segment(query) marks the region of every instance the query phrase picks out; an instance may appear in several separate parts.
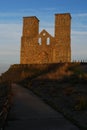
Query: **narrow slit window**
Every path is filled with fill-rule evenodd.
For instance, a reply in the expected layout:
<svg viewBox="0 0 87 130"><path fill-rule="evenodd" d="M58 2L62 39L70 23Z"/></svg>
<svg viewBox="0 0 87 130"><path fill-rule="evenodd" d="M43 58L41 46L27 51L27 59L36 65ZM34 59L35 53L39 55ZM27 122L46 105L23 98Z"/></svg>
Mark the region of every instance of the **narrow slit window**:
<svg viewBox="0 0 87 130"><path fill-rule="evenodd" d="M50 45L50 38L47 38L47 45Z"/></svg>
<svg viewBox="0 0 87 130"><path fill-rule="evenodd" d="M41 45L41 38L39 38L38 41L39 45Z"/></svg>

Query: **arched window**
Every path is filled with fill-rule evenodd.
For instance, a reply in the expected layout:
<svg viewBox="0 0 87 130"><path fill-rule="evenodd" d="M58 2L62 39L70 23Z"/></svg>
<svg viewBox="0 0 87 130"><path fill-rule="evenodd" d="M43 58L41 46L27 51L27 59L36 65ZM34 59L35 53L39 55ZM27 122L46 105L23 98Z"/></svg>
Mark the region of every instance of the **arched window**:
<svg viewBox="0 0 87 130"><path fill-rule="evenodd" d="M48 36L47 41L47 45L50 45L50 38Z"/></svg>
<svg viewBox="0 0 87 130"><path fill-rule="evenodd" d="M43 44L41 42L41 38L39 38L38 41L39 45Z"/></svg>

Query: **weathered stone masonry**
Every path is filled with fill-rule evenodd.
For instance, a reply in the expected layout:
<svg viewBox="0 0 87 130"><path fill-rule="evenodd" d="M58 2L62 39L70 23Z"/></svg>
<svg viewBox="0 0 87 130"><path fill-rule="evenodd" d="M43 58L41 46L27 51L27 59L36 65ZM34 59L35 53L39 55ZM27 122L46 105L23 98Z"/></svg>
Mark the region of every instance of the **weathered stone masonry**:
<svg viewBox="0 0 87 130"><path fill-rule="evenodd" d="M24 17L23 20L23 31L21 39L21 48L20 63L23 64L36 64L53 63L66 62L70 62L71 60L71 26L71 17L69 13L64 13L66 14L55 14L55 30L54 37L49 34L46 30L42 30L39 34L39 22L38 18L34 16L28 17Z"/></svg>

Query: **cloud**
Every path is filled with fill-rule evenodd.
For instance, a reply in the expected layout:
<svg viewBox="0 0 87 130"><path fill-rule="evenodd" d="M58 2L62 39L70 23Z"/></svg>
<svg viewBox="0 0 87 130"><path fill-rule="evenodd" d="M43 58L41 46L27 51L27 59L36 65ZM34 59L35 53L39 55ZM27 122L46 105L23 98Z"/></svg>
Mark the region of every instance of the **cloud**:
<svg viewBox="0 0 87 130"><path fill-rule="evenodd" d="M87 16L87 12L83 12L85 13L72 13L72 17L86 17Z"/></svg>
<svg viewBox="0 0 87 130"><path fill-rule="evenodd" d="M72 59L79 60L87 60L87 13L78 13L76 14L72 14L72 28L71 35L72 43L71 41L72 55Z"/></svg>
<svg viewBox="0 0 87 130"><path fill-rule="evenodd" d="M71 34L77 36L78 36L82 35L80 36L85 36L85 34L87 38L87 31L73 31L72 29Z"/></svg>
<svg viewBox="0 0 87 130"><path fill-rule="evenodd" d="M8 43L9 44L9 43L12 43L12 42L16 44L15 42L17 42L17 39L19 39L21 37L21 32L22 32L22 25L21 24L0 24L0 30L2 30L0 31L0 44L1 44L1 42L4 42L2 44L6 43L7 44ZM9 40L9 43L8 43Z"/></svg>
<svg viewBox="0 0 87 130"><path fill-rule="evenodd" d="M15 15L15 17L23 15L21 14L23 13L15 12L0 12L0 17L14 17Z"/></svg>
<svg viewBox="0 0 87 130"><path fill-rule="evenodd" d="M73 59L76 60L86 60L87 58L87 31L72 31L71 35L72 33L71 38L71 42L72 56L72 61Z"/></svg>
<svg viewBox="0 0 87 130"><path fill-rule="evenodd" d="M11 55L18 55L20 50L18 49L14 49L8 48L10 49L6 49L0 50L0 56L2 56L3 55L4 56L9 55L13 56Z"/></svg>
<svg viewBox="0 0 87 130"><path fill-rule="evenodd" d="M47 7L49 8L43 8L39 9L43 12L44 11L52 11L52 12L56 10L56 8L51 8Z"/></svg>
<svg viewBox="0 0 87 130"><path fill-rule="evenodd" d="M20 24L0 24L0 31L1 29L0 34L0 63L5 63L5 62L10 64L13 63L17 63L19 62L20 50L21 34L22 36L21 32L22 34L22 25Z"/></svg>
<svg viewBox="0 0 87 130"><path fill-rule="evenodd" d="M87 17L87 13L80 13L75 16L82 17Z"/></svg>
<svg viewBox="0 0 87 130"><path fill-rule="evenodd" d="M54 23L51 21L50 23L45 21L41 21L40 24L40 33L43 29L47 30L47 32L51 34L53 37L54 35Z"/></svg>

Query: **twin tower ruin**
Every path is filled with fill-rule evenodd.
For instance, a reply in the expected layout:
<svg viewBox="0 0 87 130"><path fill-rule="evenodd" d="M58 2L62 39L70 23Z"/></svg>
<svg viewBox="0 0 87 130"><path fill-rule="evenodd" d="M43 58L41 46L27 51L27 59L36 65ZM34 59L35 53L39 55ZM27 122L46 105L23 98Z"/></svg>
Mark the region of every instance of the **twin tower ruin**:
<svg viewBox="0 0 87 130"><path fill-rule="evenodd" d="M26 17L23 18L23 31L21 39L21 50L20 63L23 64L37 64L52 63L69 62L71 62L71 17L69 13L64 13L66 14L55 14L55 27L54 36L51 36L46 30L42 30L39 34L39 21L37 17L36 16Z"/></svg>

